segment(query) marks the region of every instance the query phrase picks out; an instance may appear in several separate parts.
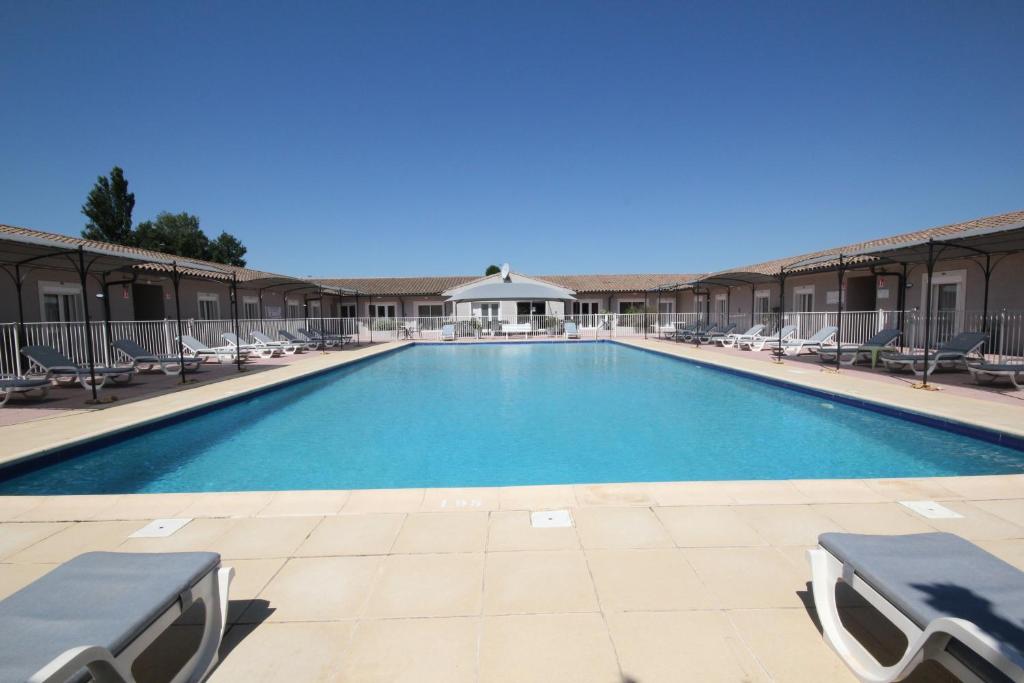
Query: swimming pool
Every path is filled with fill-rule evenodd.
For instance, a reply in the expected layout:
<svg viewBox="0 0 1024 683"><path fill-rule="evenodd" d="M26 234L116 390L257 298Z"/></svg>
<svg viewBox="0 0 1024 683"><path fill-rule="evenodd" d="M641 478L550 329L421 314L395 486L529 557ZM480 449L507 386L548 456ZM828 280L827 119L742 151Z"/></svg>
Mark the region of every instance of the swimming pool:
<svg viewBox="0 0 1024 683"><path fill-rule="evenodd" d="M991 443L615 343L599 342L559 344L418 345L254 396L167 425L109 441L83 453L30 470L15 471L0 482L0 494L108 493L475 486L687 480L901 477L1024 472L1024 453Z"/></svg>

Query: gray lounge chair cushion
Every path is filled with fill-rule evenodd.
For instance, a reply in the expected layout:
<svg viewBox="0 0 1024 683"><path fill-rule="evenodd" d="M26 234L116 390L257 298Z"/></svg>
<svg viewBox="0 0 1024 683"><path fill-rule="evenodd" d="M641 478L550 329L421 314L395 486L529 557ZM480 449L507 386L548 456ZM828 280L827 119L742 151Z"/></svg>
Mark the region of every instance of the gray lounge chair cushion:
<svg viewBox="0 0 1024 683"><path fill-rule="evenodd" d="M967 619L996 639L1024 654L1024 573L960 537L946 533L931 533L896 536L884 536L838 533L825 533L819 537L819 544L845 564L852 567L857 574L922 629L935 618L945 616Z"/></svg>
<svg viewBox="0 0 1024 683"><path fill-rule="evenodd" d="M0 378L0 389L24 389L41 388L50 385L50 380L44 379L20 378Z"/></svg>
<svg viewBox="0 0 1024 683"><path fill-rule="evenodd" d="M985 372L996 372L1007 373L1011 372L1018 373L1024 373L1024 363L1011 363L1007 364L985 363L972 365L975 370Z"/></svg>
<svg viewBox="0 0 1024 683"><path fill-rule="evenodd" d="M115 656L139 635L183 593L216 567L220 560L219 554L204 552L176 553L128 553L92 552L78 556L0 602L0 681L23 681L68 649L81 646L100 645L108 648Z"/></svg>

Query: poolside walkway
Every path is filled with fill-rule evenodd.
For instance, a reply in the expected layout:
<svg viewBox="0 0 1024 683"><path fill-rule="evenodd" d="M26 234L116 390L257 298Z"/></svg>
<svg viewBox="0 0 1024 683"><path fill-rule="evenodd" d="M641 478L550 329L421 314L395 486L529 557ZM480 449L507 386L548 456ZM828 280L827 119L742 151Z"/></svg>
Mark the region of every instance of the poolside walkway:
<svg viewBox="0 0 1024 683"><path fill-rule="evenodd" d="M620 683L853 680L822 639L811 611L805 551L821 532L912 533L937 529L959 533L1024 570L1024 475L910 480L754 482L404 490L0 498L0 595L7 595L74 555L88 550L153 551L218 550L237 572L222 660L211 681L567 681ZM186 619L143 661L143 668L166 675L169 660L186 656L199 630ZM154 517L195 518L169 538L129 539L129 535ZM530 510L569 508L576 526L546 530L530 526ZM927 520L894 501L936 499L963 518ZM911 680L945 680L933 670ZM873 646L884 651L892 644L881 640ZM871 619L851 608L852 619Z"/></svg>

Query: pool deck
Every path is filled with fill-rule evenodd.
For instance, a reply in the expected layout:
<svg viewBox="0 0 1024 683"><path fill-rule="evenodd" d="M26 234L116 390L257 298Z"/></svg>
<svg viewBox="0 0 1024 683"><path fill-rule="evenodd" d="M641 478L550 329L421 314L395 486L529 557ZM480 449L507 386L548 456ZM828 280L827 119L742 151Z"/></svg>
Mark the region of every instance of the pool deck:
<svg viewBox="0 0 1024 683"><path fill-rule="evenodd" d="M657 483L454 489L0 497L0 598L83 551L100 550L151 552L215 549L236 571L222 661L210 681L555 681L656 683L660 681L853 681L838 657L825 645L814 619L804 552L825 531L898 534L939 530L957 533L1024 570L1024 474L923 479ZM395 343L314 355L278 367L119 405L0 427L0 447L7 458L174 413L390 350ZM778 365L730 353L654 341L626 342L827 390L1018 433L1024 414L1017 404L952 391L924 392L850 371L835 375L795 360ZM141 667L166 676L167 661L186 656L198 628L187 619L173 629ZM191 518L183 528L167 538L128 538L154 518ZM575 526L555 529L532 528L530 511L569 509ZM938 501L962 517L928 520L898 503L915 500ZM933 669L908 680L946 680ZM872 616L854 611L850 617L870 629ZM893 651L884 637L871 645L880 651Z"/></svg>

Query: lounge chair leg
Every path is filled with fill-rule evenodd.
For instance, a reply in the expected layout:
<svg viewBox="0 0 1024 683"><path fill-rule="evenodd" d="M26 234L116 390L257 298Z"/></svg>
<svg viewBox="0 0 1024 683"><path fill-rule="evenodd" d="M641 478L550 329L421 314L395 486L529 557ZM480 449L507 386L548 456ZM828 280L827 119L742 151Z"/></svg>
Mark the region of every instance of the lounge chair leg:
<svg viewBox="0 0 1024 683"><path fill-rule="evenodd" d="M204 680L218 661L218 653L226 627L230 584L234 576L234 569L230 567L219 567L215 573L201 583L196 598L203 601L204 609L204 631L198 650L173 679L170 683L197 683Z"/></svg>

